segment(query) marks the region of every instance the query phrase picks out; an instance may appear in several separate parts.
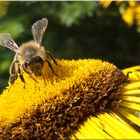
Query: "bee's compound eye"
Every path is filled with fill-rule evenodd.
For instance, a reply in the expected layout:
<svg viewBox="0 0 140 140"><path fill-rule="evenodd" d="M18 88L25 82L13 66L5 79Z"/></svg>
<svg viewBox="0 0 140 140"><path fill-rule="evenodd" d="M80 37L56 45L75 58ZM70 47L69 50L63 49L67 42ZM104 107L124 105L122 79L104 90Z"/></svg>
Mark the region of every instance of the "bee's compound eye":
<svg viewBox="0 0 140 140"><path fill-rule="evenodd" d="M40 63L43 64L43 60L40 56L36 56L34 59L36 63Z"/></svg>
<svg viewBox="0 0 140 140"><path fill-rule="evenodd" d="M39 56L36 56L35 58L36 60L40 60L43 59Z"/></svg>

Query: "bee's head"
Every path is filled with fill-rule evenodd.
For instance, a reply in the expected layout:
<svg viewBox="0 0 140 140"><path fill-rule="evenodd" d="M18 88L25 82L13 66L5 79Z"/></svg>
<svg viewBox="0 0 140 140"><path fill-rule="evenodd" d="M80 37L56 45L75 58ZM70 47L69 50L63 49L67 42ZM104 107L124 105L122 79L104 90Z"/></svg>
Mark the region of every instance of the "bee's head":
<svg viewBox="0 0 140 140"><path fill-rule="evenodd" d="M42 70L44 63L43 59L39 56L36 56L32 58L33 59L27 60L25 61L24 65L27 71L29 71L35 74L35 76L41 76L42 74Z"/></svg>

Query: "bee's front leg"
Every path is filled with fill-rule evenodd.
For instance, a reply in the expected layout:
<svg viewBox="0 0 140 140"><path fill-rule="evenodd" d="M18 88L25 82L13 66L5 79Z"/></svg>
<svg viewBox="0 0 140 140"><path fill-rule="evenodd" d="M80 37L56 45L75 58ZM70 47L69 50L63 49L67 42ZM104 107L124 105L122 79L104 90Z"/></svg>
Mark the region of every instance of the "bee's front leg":
<svg viewBox="0 0 140 140"><path fill-rule="evenodd" d="M52 54L48 51L46 51L46 57L48 57L57 65L58 65L57 61L55 59Z"/></svg>
<svg viewBox="0 0 140 140"><path fill-rule="evenodd" d="M58 74L56 74L54 70L50 61L49 60L45 60L45 62L47 62L49 67L55 76L58 76Z"/></svg>
<svg viewBox="0 0 140 140"><path fill-rule="evenodd" d="M28 66L26 66L25 62L22 66L23 70L28 74L29 74L29 75L32 79L38 83L38 81L34 78L32 77L32 73L29 71Z"/></svg>

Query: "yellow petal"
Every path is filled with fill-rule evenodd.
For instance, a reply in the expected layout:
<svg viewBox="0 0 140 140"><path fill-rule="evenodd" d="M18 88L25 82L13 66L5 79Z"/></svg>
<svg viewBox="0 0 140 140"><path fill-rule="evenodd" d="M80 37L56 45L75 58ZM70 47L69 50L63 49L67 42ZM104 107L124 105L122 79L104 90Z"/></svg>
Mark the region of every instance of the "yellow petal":
<svg viewBox="0 0 140 140"><path fill-rule="evenodd" d="M140 88L140 81L136 82L135 82L124 85L123 90L126 91L132 90L136 90Z"/></svg>
<svg viewBox="0 0 140 140"><path fill-rule="evenodd" d="M128 112L123 109L118 109L118 110L121 114L127 118L132 122L137 125L140 126L140 118L139 118L132 114Z"/></svg>
<svg viewBox="0 0 140 140"><path fill-rule="evenodd" d="M140 103L140 97L132 96L121 96L121 99L127 101L131 102Z"/></svg>
<svg viewBox="0 0 140 140"><path fill-rule="evenodd" d="M129 6L123 14L122 17L125 22L129 25L131 26L134 22L134 9L130 7Z"/></svg>
<svg viewBox="0 0 140 140"><path fill-rule="evenodd" d="M120 101L120 105L127 108L133 109L139 111L140 111L140 104L133 103L127 102L123 102L125 101L121 102Z"/></svg>
<svg viewBox="0 0 140 140"><path fill-rule="evenodd" d="M100 3L103 7L104 8L110 7L108 6L111 4L112 0L101 0L99 1Z"/></svg>

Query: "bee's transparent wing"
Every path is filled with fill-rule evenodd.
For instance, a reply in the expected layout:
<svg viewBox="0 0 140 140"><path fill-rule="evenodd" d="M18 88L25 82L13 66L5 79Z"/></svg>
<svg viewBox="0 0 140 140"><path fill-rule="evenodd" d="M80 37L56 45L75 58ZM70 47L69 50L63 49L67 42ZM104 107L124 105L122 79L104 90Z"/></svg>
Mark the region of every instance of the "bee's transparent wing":
<svg viewBox="0 0 140 140"><path fill-rule="evenodd" d="M10 34L8 33L0 33L0 45L1 45L10 49L18 54L20 53L19 48L18 46L12 38Z"/></svg>
<svg viewBox="0 0 140 140"><path fill-rule="evenodd" d="M41 18L43 19L39 20L32 25L32 30L31 28L32 32L34 41L38 43L40 45L41 45L43 37L44 34L48 24L48 20L45 18Z"/></svg>

